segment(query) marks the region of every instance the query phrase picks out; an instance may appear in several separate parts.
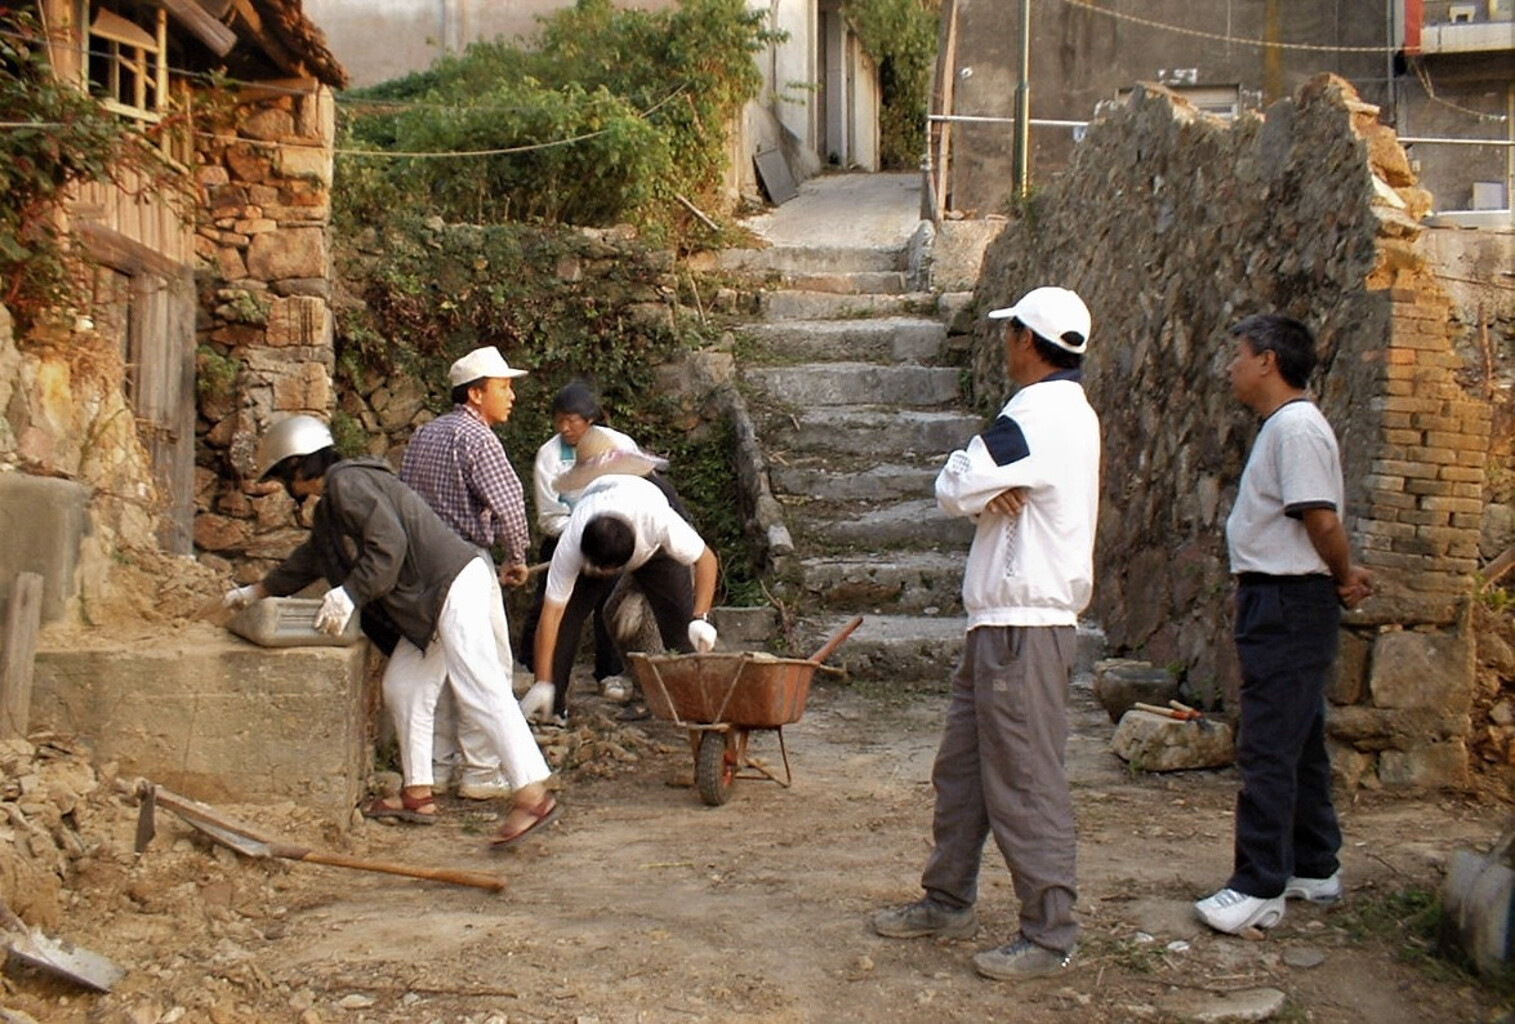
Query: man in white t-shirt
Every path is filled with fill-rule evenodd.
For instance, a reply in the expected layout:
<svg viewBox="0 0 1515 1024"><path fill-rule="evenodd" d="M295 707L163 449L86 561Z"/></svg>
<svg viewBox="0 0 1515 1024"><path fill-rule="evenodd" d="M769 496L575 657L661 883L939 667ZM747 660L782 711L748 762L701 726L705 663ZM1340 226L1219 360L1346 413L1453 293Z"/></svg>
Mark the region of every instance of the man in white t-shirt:
<svg viewBox="0 0 1515 1024"><path fill-rule="evenodd" d="M1341 516L1345 491L1336 439L1331 427L1303 390L1316 363L1314 338L1304 324L1281 315L1255 315L1242 320L1230 331L1238 340L1230 371L1234 397L1263 418L1225 527L1232 571L1237 581L1234 634L1242 675L1237 760L1243 785L1237 801L1233 872L1225 887L1194 905L1200 920L1226 934L1276 926L1282 919L1288 897L1329 904L1342 896L1338 854L1342 839L1331 797L1331 766L1324 742L1325 686L1337 652L1340 608L1351 608L1373 593L1370 571L1353 563Z"/></svg>
<svg viewBox="0 0 1515 1024"><path fill-rule="evenodd" d="M644 454L581 443L580 449L602 453L579 461L558 480L559 491L580 492L552 557L534 649L535 682L520 702L528 720L563 719L574 651L559 648L559 636L576 637L600 600L624 573L647 600L666 648L683 652L712 649L718 636L707 617L714 599L718 575L718 558L684 517L675 512L664 492L646 478L658 461Z"/></svg>

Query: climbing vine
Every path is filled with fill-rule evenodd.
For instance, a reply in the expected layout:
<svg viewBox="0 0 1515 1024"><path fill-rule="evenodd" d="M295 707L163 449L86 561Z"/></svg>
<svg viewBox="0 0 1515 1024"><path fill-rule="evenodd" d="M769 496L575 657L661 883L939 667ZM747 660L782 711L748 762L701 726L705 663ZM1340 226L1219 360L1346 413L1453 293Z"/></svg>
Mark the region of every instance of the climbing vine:
<svg viewBox="0 0 1515 1024"><path fill-rule="evenodd" d="M161 160L147 136L129 127L82 91L56 78L48 58L48 42L32 12L0 9L0 121L6 126L0 129L0 299L15 315L23 335L30 324L49 314L65 314L70 308L81 308L71 255L73 251L62 214L71 189L85 182L110 181L120 184L131 176L152 188L169 187L178 174Z"/></svg>
<svg viewBox="0 0 1515 1024"><path fill-rule="evenodd" d="M931 76L936 62L940 0L844 0L842 9L856 31L863 48L878 66L881 92L880 159L884 168L914 170L919 166L925 138L924 127L929 105Z"/></svg>

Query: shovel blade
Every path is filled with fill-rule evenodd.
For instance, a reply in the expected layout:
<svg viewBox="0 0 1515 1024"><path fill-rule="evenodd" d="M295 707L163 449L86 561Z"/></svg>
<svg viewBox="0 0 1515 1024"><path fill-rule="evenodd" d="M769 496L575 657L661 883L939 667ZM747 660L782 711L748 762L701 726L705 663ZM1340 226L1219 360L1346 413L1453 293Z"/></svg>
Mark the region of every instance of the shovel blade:
<svg viewBox="0 0 1515 1024"><path fill-rule="evenodd" d="M9 954L12 959L27 966L52 974L79 985L100 992L108 992L125 973L123 969L99 953L62 941L52 939L34 928L24 933L13 933L9 939Z"/></svg>

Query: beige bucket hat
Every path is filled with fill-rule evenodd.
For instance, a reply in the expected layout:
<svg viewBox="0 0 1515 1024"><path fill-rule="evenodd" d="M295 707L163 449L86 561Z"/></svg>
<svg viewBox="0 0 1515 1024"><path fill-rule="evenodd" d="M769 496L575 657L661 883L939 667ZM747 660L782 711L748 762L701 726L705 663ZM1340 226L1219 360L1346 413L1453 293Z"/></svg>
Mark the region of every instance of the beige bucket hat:
<svg viewBox="0 0 1515 1024"><path fill-rule="evenodd" d="M667 465L665 460L639 450L631 451L617 448L609 434L597 427L592 426L586 430L576 446L574 466L557 477L553 484L559 493L571 493L579 491L598 478L608 475L627 475L643 477Z"/></svg>

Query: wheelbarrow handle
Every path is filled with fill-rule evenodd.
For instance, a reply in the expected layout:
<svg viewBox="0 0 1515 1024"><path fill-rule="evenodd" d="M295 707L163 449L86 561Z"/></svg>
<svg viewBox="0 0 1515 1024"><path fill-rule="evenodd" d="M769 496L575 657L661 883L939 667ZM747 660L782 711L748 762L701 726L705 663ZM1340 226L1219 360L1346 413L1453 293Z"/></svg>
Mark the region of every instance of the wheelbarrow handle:
<svg viewBox="0 0 1515 1024"><path fill-rule="evenodd" d="M859 615L854 617L840 629L819 649L808 660L818 664L822 662L839 647L842 642L863 622L863 616Z"/></svg>

